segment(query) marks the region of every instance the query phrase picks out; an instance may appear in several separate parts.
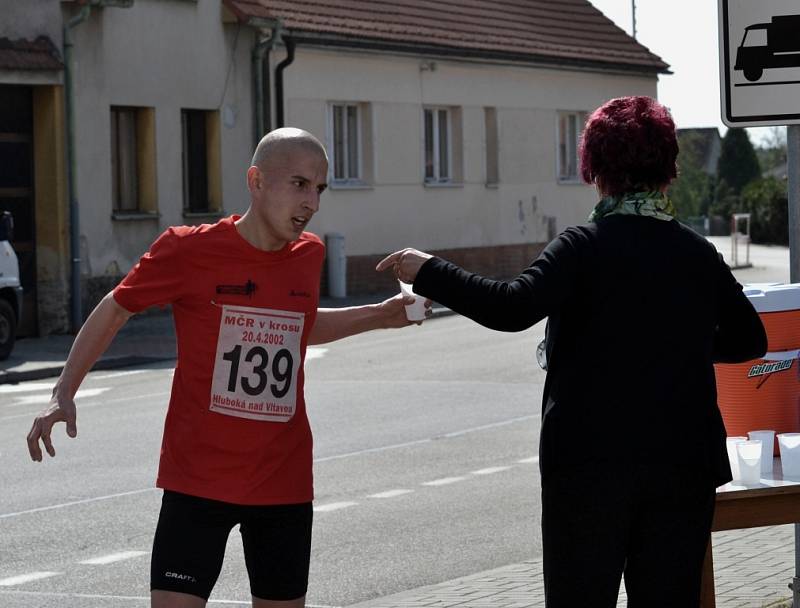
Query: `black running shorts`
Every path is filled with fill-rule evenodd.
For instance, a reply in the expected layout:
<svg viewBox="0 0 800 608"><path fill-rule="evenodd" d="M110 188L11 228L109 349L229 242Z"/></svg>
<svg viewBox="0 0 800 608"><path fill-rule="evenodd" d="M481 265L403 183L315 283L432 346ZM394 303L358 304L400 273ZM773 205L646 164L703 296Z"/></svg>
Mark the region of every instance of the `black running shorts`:
<svg viewBox="0 0 800 608"><path fill-rule="evenodd" d="M258 506L238 505L195 497L165 490L155 536L151 565L151 589L184 593L208 599L221 570L227 539L232 528L239 524L252 596L275 601L288 601L304 596L307 590L313 513L312 503Z"/></svg>

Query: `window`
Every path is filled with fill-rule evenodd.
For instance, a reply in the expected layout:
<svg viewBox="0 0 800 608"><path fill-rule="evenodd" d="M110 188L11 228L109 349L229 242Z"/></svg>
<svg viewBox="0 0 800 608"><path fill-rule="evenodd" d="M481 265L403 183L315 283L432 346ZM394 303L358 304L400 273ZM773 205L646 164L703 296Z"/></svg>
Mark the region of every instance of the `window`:
<svg viewBox="0 0 800 608"><path fill-rule="evenodd" d="M331 104L332 160L332 177L334 182L346 182L361 181L361 174L360 117L359 106L355 104Z"/></svg>
<svg viewBox="0 0 800 608"><path fill-rule="evenodd" d="M499 181L499 162L498 157L499 151L497 113L495 107L486 107L484 110L485 126L486 180L486 186L492 186L497 185Z"/></svg>
<svg viewBox="0 0 800 608"><path fill-rule="evenodd" d="M578 151L579 139L584 119L584 114L575 112L563 112L558 114L558 180L568 182L579 181L578 170Z"/></svg>
<svg viewBox="0 0 800 608"><path fill-rule="evenodd" d="M450 110L446 108L424 108L424 174L426 183L449 183L452 178L452 151Z"/></svg>
<svg viewBox="0 0 800 608"><path fill-rule="evenodd" d="M204 215L221 213L222 209L220 157L220 136L219 113L215 111L193 110L184 109L181 113L183 148L183 204L184 214L195 214Z"/></svg>
<svg viewBox="0 0 800 608"><path fill-rule="evenodd" d="M146 213L153 213L157 212L155 129L155 113L153 108L119 107L112 107L110 112L112 195L112 208L114 215L126 215Z"/></svg>
<svg viewBox="0 0 800 608"><path fill-rule="evenodd" d="M371 104L364 102L331 102L328 107L327 136L327 144L330 161L329 170L329 181L332 189L341 188L367 188L371 186L374 178L373 163L372 122Z"/></svg>
<svg viewBox="0 0 800 608"><path fill-rule="evenodd" d="M118 212L133 212L138 211L137 172L136 155L136 130L135 109L127 108L111 108L112 166L112 189L113 211Z"/></svg>
<svg viewBox="0 0 800 608"><path fill-rule="evenodd" d="M761 28L745 29L745 35L742 41L741 46L746 48L751 47L764 47L768 46L767 30L766 26Z"/></svg>

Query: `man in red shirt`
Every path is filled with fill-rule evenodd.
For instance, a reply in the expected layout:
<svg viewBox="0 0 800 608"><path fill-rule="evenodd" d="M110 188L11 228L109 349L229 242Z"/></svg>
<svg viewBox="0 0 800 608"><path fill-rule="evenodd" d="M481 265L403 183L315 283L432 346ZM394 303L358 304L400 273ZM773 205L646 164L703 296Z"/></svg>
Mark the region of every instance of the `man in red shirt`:
<svg viewBox="0 0 800 608"><path fill-rule="evenodd" d="M246 173L251 200L245 215L228 217L212 225L172 227L162 234L119 285L100 302L79 332L47 409L36 417L27 440L34 461L42 461L40 439L51 456L55 454L50 435L55 422L65 422L68 436L77 436L74 397L83 378L130 316L152 305L172 304L179 352L164 430L157 485L165 490L151 560L151 601L154 608L204 607L221 569L228 533L236 524L240 525L254 608L300 608L304 605L310 555L312 508L312 437L305 410L303 365L308 344L321 344L372 329L407 326L402 295L374 305L337 309L318 309L320 275L325 249L318 236L303 231L318 209L329 166L323 145L308 133L297 129L277 129L263 138Z"/></svg>

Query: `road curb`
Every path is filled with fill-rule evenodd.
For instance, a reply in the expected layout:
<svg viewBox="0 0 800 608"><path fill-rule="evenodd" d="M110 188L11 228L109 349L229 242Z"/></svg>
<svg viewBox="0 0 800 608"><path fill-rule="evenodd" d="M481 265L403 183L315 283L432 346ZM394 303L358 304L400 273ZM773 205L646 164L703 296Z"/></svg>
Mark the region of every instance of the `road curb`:
<svg viewBox="0 0 800 608"><path fill-rule="evenodd" d="M440 308L432 308L432 314L430 318L434 318L452 316L458 314L450 309L442 307Z"/></svg>
<svg viewBox="0 0 800 608"><path fill-rule="evenodd" d="M59 376L64 368L63 363L24 371L0 371L0 384L9 384L37 380ZM106 370L171 360L176 358L172 356L137 356L129 355L123 356L102 358L92 367L90 371Z"/></svg>
<svg viewBox="0 0 800 608"><path fill-rule="evenodd" d="M29 370L13 371L0 370L0 385L40 380L59 376L64 369L64 361L48 365L42 365ZM175 353L168 356L155 356L127 355L102 357L91 369L91 371L114 369L165 361L175 360ZM431 319L451 316L457 314L451 310L443 307L436 307L432 311Z"/></svg>

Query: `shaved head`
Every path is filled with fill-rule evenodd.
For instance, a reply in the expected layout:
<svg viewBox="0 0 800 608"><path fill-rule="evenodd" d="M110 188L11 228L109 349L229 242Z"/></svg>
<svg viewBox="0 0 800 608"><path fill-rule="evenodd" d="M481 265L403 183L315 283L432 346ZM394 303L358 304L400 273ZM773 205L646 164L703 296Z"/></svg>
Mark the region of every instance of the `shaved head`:
<svg viewBox="0 0 800 608"><path fill-rule="evenodd" d="M251 164L266 172L273 159L287 155L295 151L301 150L318 154L327 161L327 154L324 147L318 139L308 132L297 128L286 127L273 130L263 137L256 148Z"/></svg>

